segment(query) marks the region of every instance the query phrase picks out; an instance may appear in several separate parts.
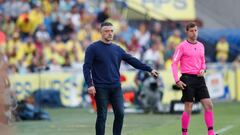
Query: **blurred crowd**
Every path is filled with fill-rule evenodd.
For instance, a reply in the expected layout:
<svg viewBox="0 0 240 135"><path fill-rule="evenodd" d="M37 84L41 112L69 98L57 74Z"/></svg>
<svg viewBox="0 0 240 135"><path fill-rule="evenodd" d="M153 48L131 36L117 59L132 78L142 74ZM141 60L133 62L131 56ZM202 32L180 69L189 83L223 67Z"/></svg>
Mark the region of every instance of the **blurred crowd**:
<svg viewBox="0 0 240 135"><path fill-rule="evenodd" d="M87 46L92 42L99 40L101 36L99 32L99 26L102 22L107 21L113 23L115 30L115 42L120 45L123 49L137 58L160 69L165 69L170 67L171 62L171 58L177 45L183 40L183 30L173 27L167 32L171 34L166 34L166 31L163 31L161 22L138 22L137 25L130 25L130 24L117 9L115 1L111 0L96 1L80 0L0 0L0 43L1 53L7 57L9 64L9 68L8 72L11 74L18 73L22 74L32 72L36 72L47 67L51 71L61 71L65 68L81 69L84 58L84 52ZM217 45L217 59L222 60L226 60L229 46L224 38L219 41L219 45ZM127 70L132 68L123 63L122 70Z"/></svg>

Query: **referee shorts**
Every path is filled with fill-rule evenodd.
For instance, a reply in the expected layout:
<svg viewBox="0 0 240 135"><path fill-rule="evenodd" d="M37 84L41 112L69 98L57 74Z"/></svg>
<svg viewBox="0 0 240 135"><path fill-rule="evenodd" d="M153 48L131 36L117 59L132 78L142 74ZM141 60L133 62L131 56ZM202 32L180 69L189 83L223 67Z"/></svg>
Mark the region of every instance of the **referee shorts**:
<svg viewBox="0 0 240 135"><path fill-rule="evenodd" d="M186 86L184 90L182 90L182 96L181 101L184 102L199 102L201 99L210 98L207 86L206 85L204 77L198 77L197 75L187 74L182 74L182 77L181 75L180 80L186 84Z"/></svg>

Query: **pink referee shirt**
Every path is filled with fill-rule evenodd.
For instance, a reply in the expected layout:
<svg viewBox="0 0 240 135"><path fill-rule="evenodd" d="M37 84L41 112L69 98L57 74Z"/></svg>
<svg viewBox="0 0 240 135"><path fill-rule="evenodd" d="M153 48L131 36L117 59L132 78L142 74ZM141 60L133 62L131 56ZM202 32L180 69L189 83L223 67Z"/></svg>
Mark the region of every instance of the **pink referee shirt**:
<svg viewBox="0 0 240 135"><path fill-rule="evenodd" d="M197 75L198 74L199 74L201 70L205 70L206 66L205 64L205 60L204 47L202 43L198 41L194 44L189 42L190 41L185 40L178 45L173 56L172 70L174 78L176 82L179 81L178 74L178 64L180 61L180 70L182 74L184 73Z"/></svg>

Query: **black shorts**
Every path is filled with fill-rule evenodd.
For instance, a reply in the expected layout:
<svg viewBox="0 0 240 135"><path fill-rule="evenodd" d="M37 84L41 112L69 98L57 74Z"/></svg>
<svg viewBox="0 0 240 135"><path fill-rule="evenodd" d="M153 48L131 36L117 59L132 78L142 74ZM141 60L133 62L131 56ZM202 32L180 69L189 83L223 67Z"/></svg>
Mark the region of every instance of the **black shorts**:
<svg viewBox="0 0 240 135"><path fill-rule="evenodd" d="M199 102L201 99L210 98L209 94L205 81L204 77L199 77L196 75L186 74L182 74L181 78L179 79L187 85L183 91L182 89L182 96L181 101L184 102Z"/></svg>

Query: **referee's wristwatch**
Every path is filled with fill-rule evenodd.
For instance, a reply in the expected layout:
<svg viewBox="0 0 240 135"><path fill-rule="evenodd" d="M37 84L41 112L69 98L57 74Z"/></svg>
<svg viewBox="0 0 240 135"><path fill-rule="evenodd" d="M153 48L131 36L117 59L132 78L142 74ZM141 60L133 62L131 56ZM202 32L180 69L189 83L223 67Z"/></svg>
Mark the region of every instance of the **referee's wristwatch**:
<svg viewBox="0 0 240 135"><path fill-rule="evenodd" d="M206 69L204 70L203 68L204 73L208 72L207 71Z"/></svg>

